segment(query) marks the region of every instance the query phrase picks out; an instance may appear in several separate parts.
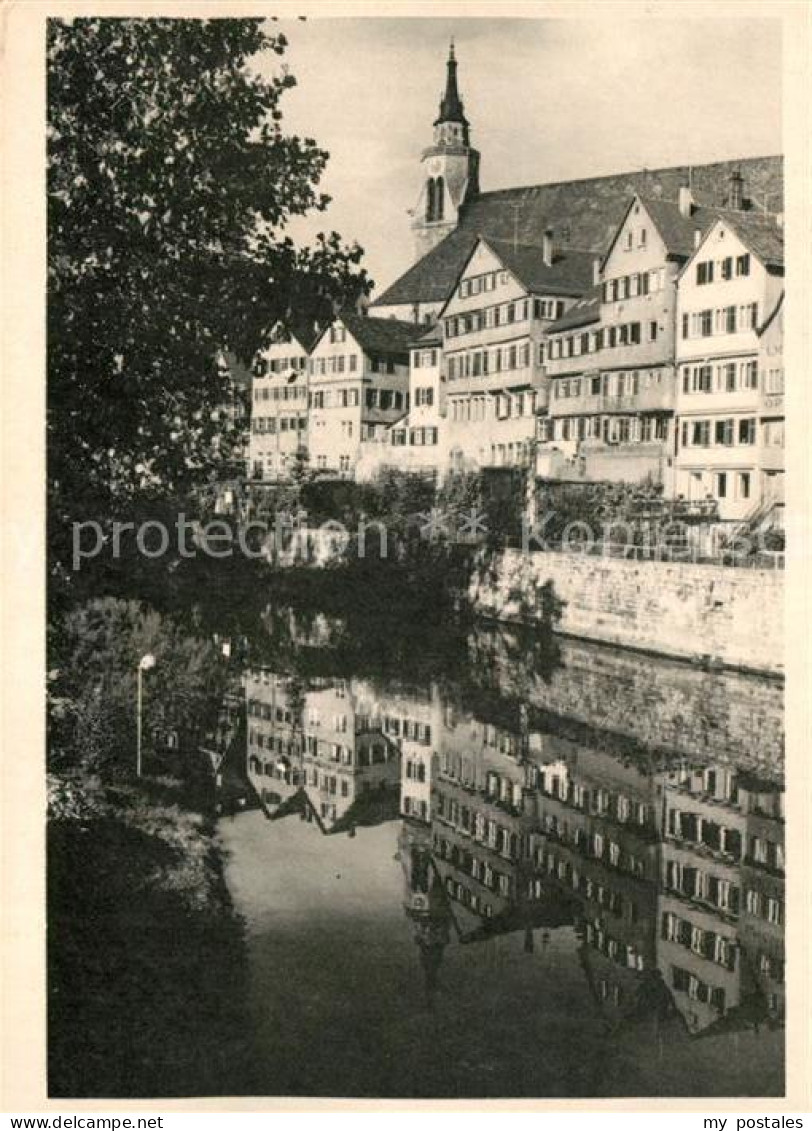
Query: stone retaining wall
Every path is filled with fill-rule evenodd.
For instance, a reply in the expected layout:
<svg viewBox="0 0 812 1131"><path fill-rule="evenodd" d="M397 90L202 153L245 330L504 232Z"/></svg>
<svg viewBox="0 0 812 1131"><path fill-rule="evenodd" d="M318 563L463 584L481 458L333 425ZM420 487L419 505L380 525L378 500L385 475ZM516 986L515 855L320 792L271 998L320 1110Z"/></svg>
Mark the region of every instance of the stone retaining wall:
<svg viewBox="0 0 812 1131"><path fill-rule="evenodd" d="M552 592L564 604L558 630L569 635L719 665L772 674L783 673L783 572L688 563L640 562L571 553L506 551L494 556L481 556L473 575L468 594L476 613L499 620L530 623L541 619L545 596Z"/></svg>

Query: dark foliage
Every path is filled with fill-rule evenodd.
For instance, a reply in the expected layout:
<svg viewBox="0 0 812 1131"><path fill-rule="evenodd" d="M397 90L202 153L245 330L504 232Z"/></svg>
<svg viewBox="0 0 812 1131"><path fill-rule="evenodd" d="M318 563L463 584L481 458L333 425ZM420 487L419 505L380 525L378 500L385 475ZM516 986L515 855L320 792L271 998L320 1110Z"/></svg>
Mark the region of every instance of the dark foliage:
<svg viewBox="0 0 812 1131"><path fill-rule="evenodd" d="M230 466L244 424L233 410L233 393L218 363L222 350L249 359L276 322L295 310L299 319L323 318L368 290L371 282L359 267L361 249L343 245L336 233L321 235L313 248L297 248L283 232L290 218L327 205L317 186L328 156L315 142L282 132L280 99L296 80L283 66L269 79L252 69L262 57L282 56L287 42L261 19L91 19L48 21L48 419L49 543L53 568L67 568L69 524L76 519L131 519L130 509L152 518L149 495L185 497L215 469Z"/></svg>
<svg viewBox="0 0 812 1131"><path fill-rule="evenodd" d="M86 821L52 821L48 835L48 1090L51 1097L143 1097L219 1095L251 1091L251 1033L247 1026L247 988L242 927L234 914L206 834L176 813L168 818L176 843L168 843L149 822L157 818L146 808L134 824L106 814ZM195 851L203 856L204 880L161 883L184 856Z"/></svg>

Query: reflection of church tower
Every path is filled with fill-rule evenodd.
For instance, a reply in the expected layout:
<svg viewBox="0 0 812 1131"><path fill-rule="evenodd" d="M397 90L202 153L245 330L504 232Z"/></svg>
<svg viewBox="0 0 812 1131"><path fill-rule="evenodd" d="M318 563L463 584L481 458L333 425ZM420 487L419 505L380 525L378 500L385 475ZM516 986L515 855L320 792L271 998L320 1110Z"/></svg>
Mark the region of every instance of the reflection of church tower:
<svg viewBox="0 0 812 1131"><path fill-rule="evenodd" d="M404 823L399 846L399 854L405 877L404 907L406 914L412 923L414 940L419 952L420 962L423 969L428 1003L432 1005L437 988L439 972L445 949L450 939L450 914L440 879L433 866L427 831Z"/></svg>
<svg viewBox="0 0 812 1131"><path fill-rule="evenodd" d="M434 123L434 144L423 152L421 159L424 180L414 214L413 226L417 259L422 257L457 226L459 209L467 200L478 193L479 153L470 147L469 126L457 85L457 64L452 41L447 67L446 88L441 100L439 114Z"/></svg>

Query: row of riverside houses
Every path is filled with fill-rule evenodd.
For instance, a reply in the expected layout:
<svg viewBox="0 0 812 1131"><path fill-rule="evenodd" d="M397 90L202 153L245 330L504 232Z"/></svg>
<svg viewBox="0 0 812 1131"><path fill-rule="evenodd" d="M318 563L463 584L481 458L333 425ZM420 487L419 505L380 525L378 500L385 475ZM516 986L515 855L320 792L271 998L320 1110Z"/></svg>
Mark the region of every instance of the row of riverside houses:
<svg viewBox="0 0 812 1131"><path fill-rule="evenodd" d="M283 479L305 454L313 472L364 479L383 466L436 473L506 466L529 466L540 479L648 482L725 520L739 520L765 507L780 509L784 495L782 159L754 158L483 193L479 189L480 156L471 146L452 54L432 145L420 157L425 179L412 218L418 260L372 304L369 314L344 313L318 334L281 329L255 365L249 471L254 479Z"/></svg>

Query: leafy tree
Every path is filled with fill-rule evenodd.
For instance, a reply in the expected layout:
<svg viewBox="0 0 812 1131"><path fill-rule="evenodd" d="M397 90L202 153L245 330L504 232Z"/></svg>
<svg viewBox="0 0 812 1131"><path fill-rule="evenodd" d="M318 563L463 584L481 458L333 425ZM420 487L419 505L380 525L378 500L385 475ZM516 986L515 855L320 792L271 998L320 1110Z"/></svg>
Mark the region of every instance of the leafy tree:
<svg viewBox="0 0 812 1131"><path fill-rule="evenodd" d="M329 203L317 187L329 155L312 140L283 133L280 99L296 81L283 65L271 79L252 71L253 60L285 53L286 38L262 19L148 19L85 18L48 21L48 449L52 556L57 561L67 558L67 524L82 517L103 520L143 497L145 490L182 495L228 455L228 430L244 426L223 408L230 396L217 361L224 350L249 359L273 325L295 311L298 320L322 319L371 289L358 245L346 246L335 232L320 235L312 248L297 248L283 232L290 218Z"/></svg>

